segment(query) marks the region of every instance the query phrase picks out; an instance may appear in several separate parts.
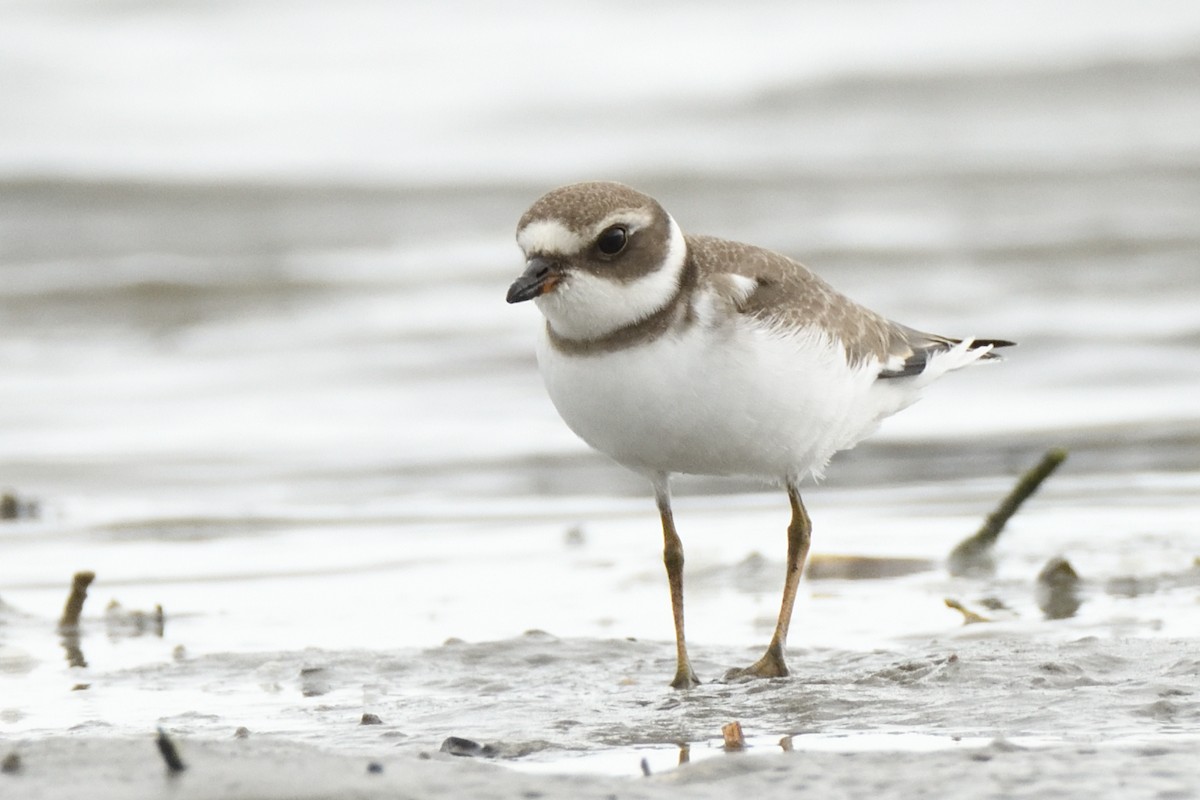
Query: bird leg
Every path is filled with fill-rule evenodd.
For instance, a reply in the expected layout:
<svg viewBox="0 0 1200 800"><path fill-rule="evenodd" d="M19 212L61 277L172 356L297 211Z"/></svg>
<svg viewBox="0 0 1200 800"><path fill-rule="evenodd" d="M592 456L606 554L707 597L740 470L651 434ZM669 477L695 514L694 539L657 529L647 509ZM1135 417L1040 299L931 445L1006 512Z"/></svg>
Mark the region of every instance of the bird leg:
<svg viewBox="0 0 1200 800"><path fill-rule="evenodd" d="M683 572L684 556L682 542L676 531L670 504L669 484L665 475L655 480L656 502L662 523L664 538L664 561L668 578L674 622L677 650L677 670L671 685L674 689L692 688L700 683L691 667L686 647L684 628L683 595Z"/></svg>
<svg viewBox="0 0 1200 800"><path fill-rule="evenodd" d="M784 660L784 650L798 586L807 556L811 538L811 521L804 507L797 487L789 481L787 489L792 511L792 518L788 528L788 545L787 566L781 607L775 631L764 655L750 667L730 670L725 677L732 678L747 676L756 677L784 677L789 674Z"/></svg>

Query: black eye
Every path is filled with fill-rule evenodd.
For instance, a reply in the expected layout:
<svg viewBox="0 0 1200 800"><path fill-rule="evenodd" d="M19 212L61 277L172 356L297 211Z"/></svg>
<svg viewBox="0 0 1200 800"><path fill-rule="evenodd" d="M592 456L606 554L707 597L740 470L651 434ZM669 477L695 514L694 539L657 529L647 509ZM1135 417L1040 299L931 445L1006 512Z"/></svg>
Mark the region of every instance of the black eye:
<svg viewBox="0 0 1200 800"><path fill-rule="evenodd" d="M614 256L618 254L625 248L628 238L627 230L621 226L611 226L601 233L597 240L597 247L601 253L607 256Z"/></svg>

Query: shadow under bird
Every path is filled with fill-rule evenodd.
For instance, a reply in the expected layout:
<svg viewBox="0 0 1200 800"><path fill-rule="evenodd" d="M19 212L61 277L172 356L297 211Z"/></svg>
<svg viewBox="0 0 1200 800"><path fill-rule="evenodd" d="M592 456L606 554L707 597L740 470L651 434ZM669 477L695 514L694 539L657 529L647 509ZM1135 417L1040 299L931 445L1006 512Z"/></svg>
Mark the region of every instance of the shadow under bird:
<svg viewBox="0 0 1200 800"><path fill-rule="evenodd" d="M915 402L925 387L946 373L996 356L992 349L1013 343L995 339L957 339L922 332L891 321L841 295L800 263L767 249L712 237L686 235L656 200L619 183L588 182L559 187L537 200L519 220L516 239L526 258L526 269L507 290L509 304L533 300L545 318L537 350L538 365L550 397L566 424L588 444L652 482L662 525L677 647L677 669L671 686L685 689L699 683L689 661L684 634L683 547L673 521L669 484L672 473L756 477L785 485L792 512L782 604L774 633L764 655L750 667L731 671L728 676L786 677L784 650L798 584L809 549L811 526L799 489L805 477L819 478L831 457L872 433L883 419Z"/></svg>

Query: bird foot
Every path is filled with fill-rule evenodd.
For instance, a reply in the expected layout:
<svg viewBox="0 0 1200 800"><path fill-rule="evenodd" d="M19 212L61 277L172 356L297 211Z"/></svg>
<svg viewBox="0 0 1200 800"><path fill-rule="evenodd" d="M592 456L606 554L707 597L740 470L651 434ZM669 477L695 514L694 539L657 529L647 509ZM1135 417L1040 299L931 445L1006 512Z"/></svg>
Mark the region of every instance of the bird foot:
<svg viewBox="0 0 1200 800"><path fill-rule="evenodd" d="M689 689L700 685L700 681L692 670L689 664L681 664L678 668L675 676L670 685L675 689Z"/></svg>
<svg viewBox="0 0 1200 800"><path fill-rule="evenodd" d="M724 680L735 680L745 678L763 678L786 677L790 674L785 663L781 646L773 642L762 657L749 667L731 669L725 672Z"/></svg>

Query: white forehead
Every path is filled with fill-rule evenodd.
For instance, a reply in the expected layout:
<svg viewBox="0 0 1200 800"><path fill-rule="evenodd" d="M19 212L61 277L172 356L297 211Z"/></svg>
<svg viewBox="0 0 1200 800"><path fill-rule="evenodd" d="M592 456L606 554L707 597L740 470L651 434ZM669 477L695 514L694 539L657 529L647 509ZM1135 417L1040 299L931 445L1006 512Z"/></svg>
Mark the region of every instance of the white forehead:
<svg viewBox="0 0 1200 800"><path fill-rule="evenodd" d="M584 233L576 233L557 219L542 219L533 221L521 228L517 235L517 242L524 253L568 255L581 252L606 228L615 224L622 224L632 232L651 225L654 219L648 210L638 209L628 209L613 213L600 220Z"/></svg>

